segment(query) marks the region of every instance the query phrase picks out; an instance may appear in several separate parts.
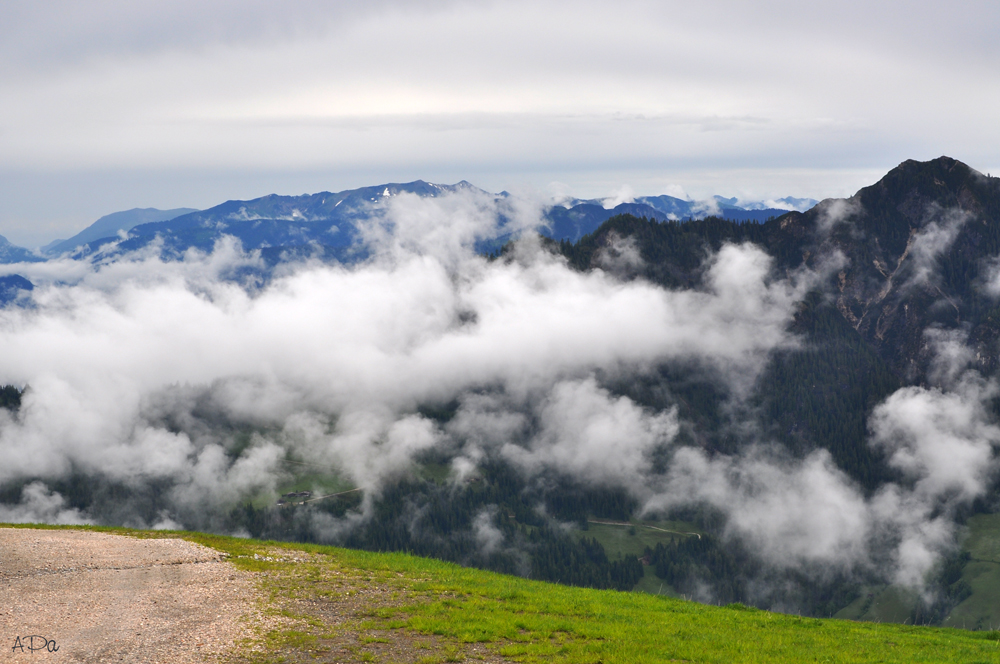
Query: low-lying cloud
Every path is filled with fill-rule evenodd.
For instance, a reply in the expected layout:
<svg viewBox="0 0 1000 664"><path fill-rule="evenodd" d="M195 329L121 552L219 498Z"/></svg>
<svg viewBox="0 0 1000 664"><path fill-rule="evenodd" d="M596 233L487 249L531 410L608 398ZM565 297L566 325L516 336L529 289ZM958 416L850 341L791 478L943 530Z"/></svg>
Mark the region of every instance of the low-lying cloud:
<svg viewBox="0 0 1000 664"><path fill-rule="evenodd" d="M32 306L0 311L0 340L6 349L0 381L30 386L18 417L6 419L0 432L1 479L57 476L77 467L117 478L172 477L240 490L253 486L252 471L219 462L224 434L184 423L196 407L213 411L220 420L281 428L285 445L299 436L328 460L339 458L358 482L378 483L365 469L379 466L367 458L424 447L440 434L413 412L420 403L451 400L471 390L497 386L517 398L539 394L556 408L564 381L584 380L595 371L640 368L673 358L694 358L736 385L754 379L772 350L796 343L785 328L806 285L770 278L770 260L758 247L727 245L708 262L703 290L669 291L639 280L624 284L605 272L578 273L526 237L513 260L491 262L472 253L473 243L498 226L495 208L464 194L436 199L398 198L388 216L370 227L367 240L382 251L367 263L352 267L302 263L255 292L224 278L228 271L259 262L228 241L208 255L190 251L184 261L161 262L154 247L117 261L93 264L68 260L16 267L37 283ZM267 476L271 442L258 441L248 453L261 477ZM453 244L435 241L434 221L452 230Z"/></svg>

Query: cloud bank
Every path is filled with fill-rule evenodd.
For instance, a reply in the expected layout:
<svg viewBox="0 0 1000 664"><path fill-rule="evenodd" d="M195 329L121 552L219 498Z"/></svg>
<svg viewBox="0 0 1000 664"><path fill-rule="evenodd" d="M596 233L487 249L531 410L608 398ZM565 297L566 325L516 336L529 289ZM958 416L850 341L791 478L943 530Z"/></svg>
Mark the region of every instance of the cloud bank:
<svg viewBox="0 0 1000 664"><path fill-rule="evenodd" d="M0 381L30 386L18 417L7 417L0 432L1 479L54 476L76 470L102 473L119 480L166 477L225 501L252 489L273 488L274 465L282 445L297 445L320 462L336 462L358 484L376 487L384 464L391 468L444 435L414 411L421 403L447 401L481 389L498 389L511 400L542 399L544 418L563 423L579 401L607 402L612 418L628 416L632 406L600 390L589 377L596 371L633 371L675 358L694 359L737 387L752 381L772 350L796 343L785 328L806 285L770 278L770 258L753 246L726 246L707 263L703 290L671 292L641 281L623 283L605 272L578 273L525 238L512 260L490 262L472 253L473 243L498 228L496 210L465 194L437 199L402 197L368 229L367 240L378 249L370 262L351 268L307 263L278 276L262 291L249 291L222 276L258 261L227 242L209 256L191 252L184 261L162 262L154 251L95 266L71 261L16 267L37 283L32 307L0 311L0 341L6 348ZM273 440L260 440L234 464L225 463L226 434L196 422L207 418L281 431ZM555 424L543 447L552 455L560 444Z"/></svg>

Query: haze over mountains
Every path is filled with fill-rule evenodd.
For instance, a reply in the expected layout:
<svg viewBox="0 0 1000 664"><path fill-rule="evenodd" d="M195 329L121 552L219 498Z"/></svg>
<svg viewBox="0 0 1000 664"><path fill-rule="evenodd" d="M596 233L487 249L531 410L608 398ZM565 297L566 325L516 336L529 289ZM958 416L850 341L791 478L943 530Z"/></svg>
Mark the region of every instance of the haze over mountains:
<svg viewBox="0 0 1000 664"><path fill-rule="evenodd" d="M4 266L35 286L0 311L0 383L29 387L0 412L0 520L88 521L202 529L417 553L559 582L629 589L642 580L706 601L736 601L817 615L875 616L887 593L900 593L898 618L922 622L989 621L998 605L984 589L1000 579L1000 560L964 556L963 528L1000 512L997 360L1000 347L1000 183L949 157L906 162L849 199L828 199L805 211L762 210L766 220L666 219L669 200L551 207L459 183L448 187L419 182L329 194L239 201L132 228L127 238L90 241L82 250L47 261ZM644 558L588 538L593 521L641 518L677 525ZM335 494L358 491L301 504L276 504L281 494ZM529 232L548 223L552 238Z"/></svg>

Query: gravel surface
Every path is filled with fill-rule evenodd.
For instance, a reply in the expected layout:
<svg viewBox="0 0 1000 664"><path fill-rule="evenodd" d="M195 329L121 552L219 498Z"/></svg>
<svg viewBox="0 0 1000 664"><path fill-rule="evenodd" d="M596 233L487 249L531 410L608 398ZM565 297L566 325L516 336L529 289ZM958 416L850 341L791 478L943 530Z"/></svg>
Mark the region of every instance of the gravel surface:
<svg viewBox="0 0 1000 664"><path fill-rule="evenodd" d="M234 643L249 634L249 618L259 601L250 575L239 571L222 559L217 551L178 539L138 539L125 536L83 531L0 528L0 630L1 662L162 662L179 663L213 661L223 654L234 652Z"/></svg>

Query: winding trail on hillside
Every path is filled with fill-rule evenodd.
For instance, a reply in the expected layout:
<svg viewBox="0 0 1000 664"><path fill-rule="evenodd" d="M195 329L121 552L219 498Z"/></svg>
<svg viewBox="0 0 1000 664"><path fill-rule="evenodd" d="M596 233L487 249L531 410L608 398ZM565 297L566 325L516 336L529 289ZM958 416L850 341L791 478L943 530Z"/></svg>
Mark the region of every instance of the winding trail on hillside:
<svg viewBox="0 0 1000 664"><path fill-rule="evenodd" d="M218 551L176 538L141 539L98 532L0 527L0 661L49 663L64 662L163 662L180 663L211 661L224 653L232 653L234 644L249 634L249 620L259 597L250 576L233 568Z"/></svg>

